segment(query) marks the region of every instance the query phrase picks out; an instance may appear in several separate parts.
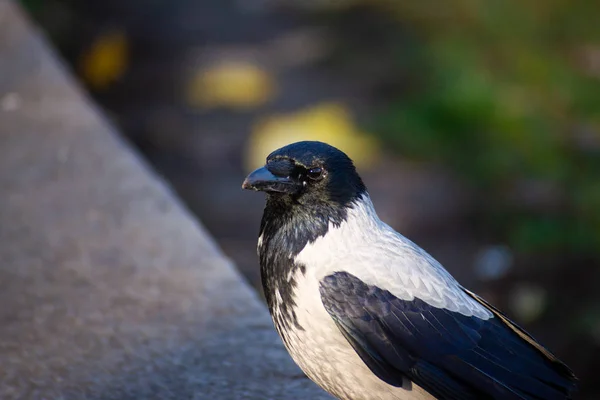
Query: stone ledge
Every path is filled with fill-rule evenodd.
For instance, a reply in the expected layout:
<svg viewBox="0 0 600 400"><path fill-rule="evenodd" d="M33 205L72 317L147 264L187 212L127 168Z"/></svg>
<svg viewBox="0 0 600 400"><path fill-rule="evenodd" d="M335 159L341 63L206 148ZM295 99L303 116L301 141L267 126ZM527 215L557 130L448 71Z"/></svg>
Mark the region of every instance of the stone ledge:
<svg viewBox="0 0 600 400"><path fill-rule="evenodd" d="M269 316L255 293L247 286L204 229L135 153L120 139L17 6L8 0L0 0L0 399L330 399L304 376L286 353L274 331Z"/></svg>

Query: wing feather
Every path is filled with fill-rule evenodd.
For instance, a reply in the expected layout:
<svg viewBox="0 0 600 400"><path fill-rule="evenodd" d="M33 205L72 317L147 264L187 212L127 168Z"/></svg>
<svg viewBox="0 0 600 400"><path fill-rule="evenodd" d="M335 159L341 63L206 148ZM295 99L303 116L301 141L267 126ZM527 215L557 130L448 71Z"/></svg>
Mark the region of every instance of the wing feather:
<svg viewBox="0 0 600 400"><path fill-rule="evenodd" d="M320 292L323 305L352 346L373 372L384 381L398 387L405 376L440 399L534 399L557 400L568 399L575 386L574 374L567 367L523 330L482 299L471 292L465 291L476 302L492 313L493 317L485 319L435 307L417 298L410 300L399 299L388 291L365 283L355 276L346 272L336 272L321 279Z"/></svg>

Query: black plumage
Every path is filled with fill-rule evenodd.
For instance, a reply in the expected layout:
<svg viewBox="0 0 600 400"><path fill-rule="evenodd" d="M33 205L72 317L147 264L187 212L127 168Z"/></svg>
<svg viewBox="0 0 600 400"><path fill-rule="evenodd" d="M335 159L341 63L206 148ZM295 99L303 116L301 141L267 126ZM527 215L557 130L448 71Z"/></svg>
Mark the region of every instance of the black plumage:
<svg viewBox="0 0 600 400"><path fill-rule="evenodd" d="M557 400L568 398L574 387L574 375L566 366L548 353L525 341L515 330L523 331L515 325L496 316L487 320L434 307L417 298L409 301L399 299L388 291L366 284L356 277L346 272L338 272L324 278L319 285L324 306L364 361L380 378L395 386L401 386L404 375L441 399L534 399Z"/></svg>

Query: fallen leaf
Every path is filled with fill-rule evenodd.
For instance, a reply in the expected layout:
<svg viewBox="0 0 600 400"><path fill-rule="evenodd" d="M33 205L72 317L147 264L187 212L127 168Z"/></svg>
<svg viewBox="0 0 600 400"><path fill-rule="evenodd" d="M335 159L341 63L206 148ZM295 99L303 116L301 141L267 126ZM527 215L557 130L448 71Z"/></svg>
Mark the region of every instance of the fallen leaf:
<svg viewBox="0 0 600 400"><path fill-rule="evenodd" d="M271 74L266 70L248 62L235 62L229 61L216 64L210 68L198 70L192 77L188 84L187 99L189 105L200 108L228 107L235 109L249 109L261 106L270 100L274 96L276 84Z"/></svg>
<svg viewBox="0 0 600 400"><path fill-rule="evenodd" d="M84 52L80 59L80 68L81 74L84 80L88 85L97 90L104 89L122 76L126 70L128 65L129 47L126 34L120 30L113 30L105 32L101 35L93 42L88 51Z"/></svg>

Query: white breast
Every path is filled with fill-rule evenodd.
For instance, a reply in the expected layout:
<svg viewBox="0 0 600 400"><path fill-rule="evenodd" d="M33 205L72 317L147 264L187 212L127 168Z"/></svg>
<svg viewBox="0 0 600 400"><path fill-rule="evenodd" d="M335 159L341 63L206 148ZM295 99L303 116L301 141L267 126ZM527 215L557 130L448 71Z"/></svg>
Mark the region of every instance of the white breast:
<svg viewBox="0 0 600 400"><path fill-rule="evenodd" d="M296 302L295 311L299 324L304 330L293 329L282 333L287 336L288 350L293 359L310 378L324 389L343 400L428 400L433 398L421 388L407 381L404 388L397 388L386 383L375 376L359 357L344 337L323 306L320 297L318 286L318 281L314 274L307 270L305 276L298 270L295 276L297 286L293 296Z"/></svg>

